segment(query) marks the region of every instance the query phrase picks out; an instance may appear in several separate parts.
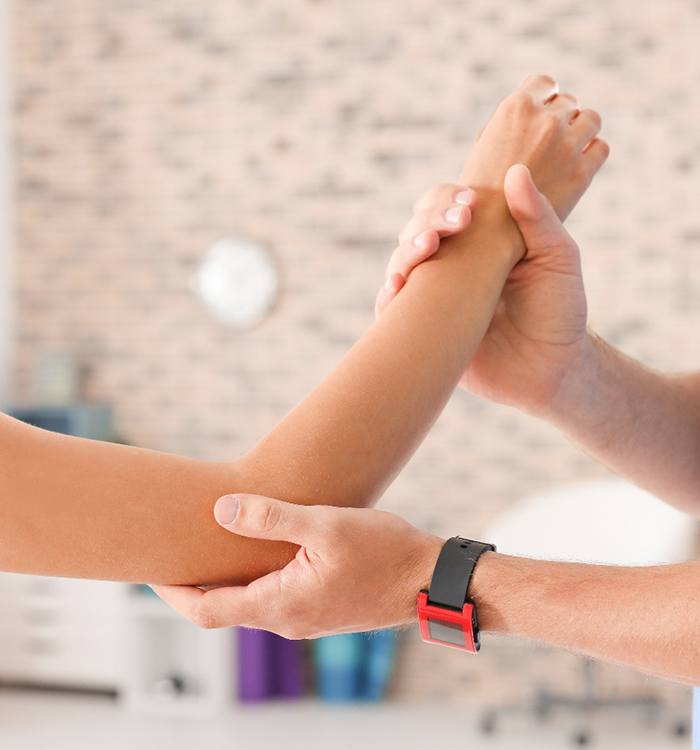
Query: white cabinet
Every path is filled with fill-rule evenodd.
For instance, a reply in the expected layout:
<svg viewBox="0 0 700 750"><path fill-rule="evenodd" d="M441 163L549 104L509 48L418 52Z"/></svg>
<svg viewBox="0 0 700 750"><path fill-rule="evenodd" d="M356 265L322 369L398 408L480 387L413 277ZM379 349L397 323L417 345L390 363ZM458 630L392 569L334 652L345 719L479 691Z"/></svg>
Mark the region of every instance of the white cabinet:
<svg viewBox="0 0 700 750"><path fill-rule="evenodd" d="M233 634L231 630L205 631L198 629L175 613L144 587L113 583L6 574L0 574L0 683L112 691L119 694L128 708L141 711L211 714L232 705L234 691Z"/></svg>
<svg viewBox="0 0 700 750"><path fill-rule="evenodd" d="M126 632L125 617L129 587L122 584L76 580L44 578L0 573L0 681L120 691L125 681Z"/></svg>
<svg viewBox="0 0 700 750"><path fill-rule="evenodd" d="M134 587L130 598L128 635L127 680L125 687L125 696L129 708L139 711L196 715L211 715L230 707L234 698L234 632L230 629L203 631L182 618L151 593Z"/></svg>

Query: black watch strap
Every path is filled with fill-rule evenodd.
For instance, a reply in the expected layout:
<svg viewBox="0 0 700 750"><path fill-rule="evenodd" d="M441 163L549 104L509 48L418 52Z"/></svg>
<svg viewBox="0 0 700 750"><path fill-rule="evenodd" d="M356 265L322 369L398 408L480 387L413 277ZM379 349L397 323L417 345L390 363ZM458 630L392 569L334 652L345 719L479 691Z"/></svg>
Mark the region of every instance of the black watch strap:
<svg viewBox="0 0 700 750"><path fill-rule="evenodd" d="M428 594L428 603L435 605L450 608L461 612L468 599L469 584L474 570L481 555L487 551L495 551L496 547L490 544L458 537L454 537L447 540L438 557L434 570Z"/></svg>

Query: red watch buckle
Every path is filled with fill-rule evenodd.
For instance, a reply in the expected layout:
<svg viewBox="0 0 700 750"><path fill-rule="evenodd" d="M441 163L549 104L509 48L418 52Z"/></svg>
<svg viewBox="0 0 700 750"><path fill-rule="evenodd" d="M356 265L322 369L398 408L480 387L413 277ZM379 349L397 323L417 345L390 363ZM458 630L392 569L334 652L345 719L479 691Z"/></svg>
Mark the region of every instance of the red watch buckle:
<svg viewBox="0 0 700 750"><path fill-rule="evenodd" d="M417 609L420 631L424 642L454 648L472 653L477 653L479 649L478 630L475 635L474 618L474 605L466 602L461 612L429 604L427 591L421 591L418 596Z"/></svg>

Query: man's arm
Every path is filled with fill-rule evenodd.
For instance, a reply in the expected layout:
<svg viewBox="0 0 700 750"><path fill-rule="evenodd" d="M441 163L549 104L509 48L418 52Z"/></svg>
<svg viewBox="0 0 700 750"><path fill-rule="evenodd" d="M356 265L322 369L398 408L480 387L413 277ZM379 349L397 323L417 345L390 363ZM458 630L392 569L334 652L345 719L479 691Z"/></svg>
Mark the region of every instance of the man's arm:
<svg viewBox="0 0 700 750"><path fill-rule="evenodd" d="M321 385L247 456L231 465L203 463L135 449L52 435L5 418L0 424L0 515L0 569L48 574L158 582L208 584L249 581L291 559L294 546L229 537L211 519L212 502L225 491L253 491L273 494L298 503L362 505L377 497L411 455L443 407L489 324L505 281L523 251L522 241L502 199L501 185L506 169L515 161L527 161L563 217L587 187L602 162L582 150L588 136L571 118L576 103L566 96L553 98L555 83L538 76L505 101L483 131L461 178L480 194L481 208L468 233L449 239L441 250L417 271L392 309L365 334Z"/></svg>
<svg viewBox="0 0 700 750"><path fill-rule="evenodd" d="M658 676L693 685L700 684L700 561L653 567L622 567L541 561L489 553L483 556L476 568L471 591L476 603L481 630L526 638L607 661L625 665Z"/></svg>
<svg viewBox="0 0 700 750"><path fill-rule="evenodd" d="M184 615L203 627L241 625L274 631L291 638L305 638L341 632L360 631L415 624L417 592L428 587L443 540L420 531L397 516L375 510L320 507L311 509L257 496L225 497L216 504L216 517L225 529L235 534L260 538L292 541L304 546L290 564L246 586L207 591L186 587L157 587L158 594ZM481 631L531 639L689 684L700 684L700 562L639 568L551 562L487 553L479 559L468 593L475 602Z"/></svg>
<svg viewBox="0 0 700 750"><path fill-rule="evenodd" d="M527 257L515 267L504 290L500 307L477 353L465 371L462 383L477 394L515 407L552 422L595 457L620 474L685 510L700 514L700 375L666 376L652 371L622 354L586 330L587 309L578 247L525 168L518 164L508 171L505 183L506 200L527 246ZM396 253L389 270L398 264L403 278L423 259ZM433 213L444 209L445 196L438 192L433 194L428 206ZM393 294L382 293L379 309L394 306L393 296L402 286L397 283Z"/></svg>
<svg viewBox="0 0 700 750"><path fill-rule="evenodd" d="M590 332L586 337L580 360L571 367L554 399L540 414L555 424L593 456L621 475L684 510L700 516L700 374L671 376L653 371L621 353Z"/></svg>

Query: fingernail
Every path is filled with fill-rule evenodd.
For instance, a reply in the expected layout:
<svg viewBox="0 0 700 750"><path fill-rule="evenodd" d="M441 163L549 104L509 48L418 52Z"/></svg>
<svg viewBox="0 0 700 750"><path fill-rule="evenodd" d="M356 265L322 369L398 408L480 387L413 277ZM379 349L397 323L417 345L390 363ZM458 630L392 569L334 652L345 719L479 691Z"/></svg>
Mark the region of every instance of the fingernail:
<svg viewBox="0 0 700 750"><path fill-rule="evenodd" d="M413 243L415 246L421 249L426 249L428 246L430 237L432 230L425 230L414 238Z"/></svg>
<svg viewBox="0 0 700 750"><path fill-rule="evenodd" d="M454 224L458 224L461 218L462 212L461 206L452 206L445 214L445 220L449 223Z"/></svg>
<svg viewBox="0 0 700 750"><path fill-rule="evenodd" d="M455 202L462 205L471 205L474 199L475 195L474 190L470 188L458 192L455 196Z"/></svg>
<svg viewBox="0 0 700 750"><path fill-rule="evenodd" d="M216 504L214 510L215 517L218 523L223 526L227 526L234 522L238 514L240 503L239 497L235 495L228 495L219 499Z"/></svg>

